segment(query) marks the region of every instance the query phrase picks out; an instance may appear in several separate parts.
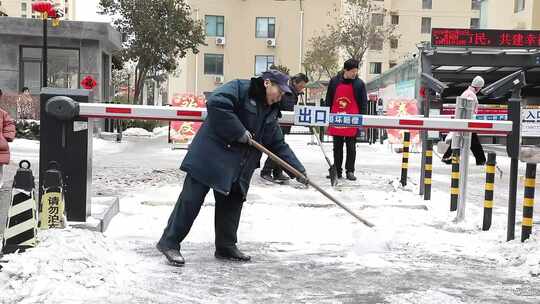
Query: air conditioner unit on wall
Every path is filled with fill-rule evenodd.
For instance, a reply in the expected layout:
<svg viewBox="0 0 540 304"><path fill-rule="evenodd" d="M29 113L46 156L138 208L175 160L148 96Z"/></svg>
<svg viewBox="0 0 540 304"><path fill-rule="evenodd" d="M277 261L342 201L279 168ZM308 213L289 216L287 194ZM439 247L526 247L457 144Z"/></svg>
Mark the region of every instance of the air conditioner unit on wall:
<svg viewBox="0 0 540 304"><path fill-rule="evenodd" d="M274 38L270 38L266 40L266 43L267 47L276 47L276 39Z"/></svg>
<svg viewBox="0 0 540 304"><path fill-rule="evenodd" d="M224 76L215 76L214 81L215 84L222 84L224 80Z"/></svg>
<svg viewBox="0 0 540 304"><path fill-rule="evenodd" d="M215 41L216 45L223 45L221 46L225 45L226 42L225 37L216 37Z"/></svg>

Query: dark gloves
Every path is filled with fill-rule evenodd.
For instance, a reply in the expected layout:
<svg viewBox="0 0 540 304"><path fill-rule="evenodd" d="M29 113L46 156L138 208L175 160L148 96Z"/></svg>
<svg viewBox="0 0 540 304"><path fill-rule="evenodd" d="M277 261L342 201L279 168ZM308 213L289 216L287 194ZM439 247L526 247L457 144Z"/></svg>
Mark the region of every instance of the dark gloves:
<svg viewBox="0 0 540 304"><path fill-rule="evenodd" d="M246 130L244 134L244 135L241 136L237 141L243 144L250 144L250 140L252 139L252 136L250 132Z"/></svg>
<svg viewBox="0 0 540 304"><path fill-rule="evenodd" d="M304 172L301 172L304 177L296 177L297 181L300 183L305 184L303 185L308 185L308 179L307 174L304 170Z"/></svg>

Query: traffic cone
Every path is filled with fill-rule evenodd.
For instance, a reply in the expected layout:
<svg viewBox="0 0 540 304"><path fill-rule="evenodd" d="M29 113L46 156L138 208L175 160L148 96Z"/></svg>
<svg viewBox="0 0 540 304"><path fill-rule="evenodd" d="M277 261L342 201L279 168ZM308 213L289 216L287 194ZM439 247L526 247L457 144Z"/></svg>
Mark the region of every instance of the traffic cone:
<svg viewBox="0 0 540 304"><path fill-rule="evenodd" d="M7 254L19 251L23 252L27 248L35 247L37 243L37 215L35 195L35 188L34 177L30 168L30 163L26 160L19 162L19 167L14 178L11 202L6 223L6 228L3 237L3 242L2 253ZM27 164L26 168L22 165Z"/></svg>
<svg viewBox="0 0 540 304"><path fill-rule="evenodd" d="M40 229L59 228L66 228L65 205L63 190L63 184L62 173L58 168L59 164L53 161L49 163L48 169L45 172L43 186L42 184L43 193L40 206L40 217L39 225Z"/></svg>

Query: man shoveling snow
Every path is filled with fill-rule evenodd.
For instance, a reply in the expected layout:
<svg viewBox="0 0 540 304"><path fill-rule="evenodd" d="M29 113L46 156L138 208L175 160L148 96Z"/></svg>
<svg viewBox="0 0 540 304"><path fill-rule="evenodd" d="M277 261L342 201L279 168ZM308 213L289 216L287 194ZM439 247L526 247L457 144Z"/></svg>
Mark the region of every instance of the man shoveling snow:
<svg viewBox="0 0 540 304"><path fill-rule="evenodd" d="M234 80L216 89L207 102L208 117L195 137L186 156L182 162L181 169L187 172L183 188L157 247L165 256L172 265L179 266L184 265L184 259L180 252L180 244L187 235L200 209L209 190L213 189L216 202L215 209L215 258L239 261L249 261L251 257L241 252L237 247L237 232L242 206L245 199L254 170L259 166L261 152L248 145L252 138L260 142L299 171L305 176L305 169L285 141L278 123L279 108L277 104L285 93L291 93L288 83L289 77L277 70L269 70L260 77L249 80Z"/></svg>

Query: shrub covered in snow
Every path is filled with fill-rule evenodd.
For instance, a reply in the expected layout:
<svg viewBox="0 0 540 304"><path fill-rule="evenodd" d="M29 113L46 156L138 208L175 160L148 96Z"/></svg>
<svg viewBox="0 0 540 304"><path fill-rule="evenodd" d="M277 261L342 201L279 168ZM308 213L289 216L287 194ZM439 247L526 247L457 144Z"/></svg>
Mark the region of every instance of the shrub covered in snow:
<svg viewBox="0 0 540 304"><path fill-rule="evenodd" d="M16 121L16 138L23 139L32 139L30 140L39 139L40 137L40 121L36 120L22 120L22 119Z"/></svg>

